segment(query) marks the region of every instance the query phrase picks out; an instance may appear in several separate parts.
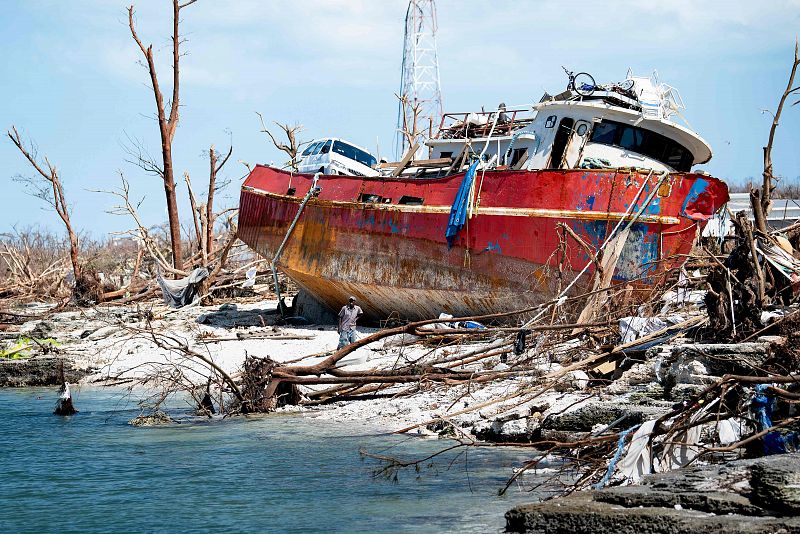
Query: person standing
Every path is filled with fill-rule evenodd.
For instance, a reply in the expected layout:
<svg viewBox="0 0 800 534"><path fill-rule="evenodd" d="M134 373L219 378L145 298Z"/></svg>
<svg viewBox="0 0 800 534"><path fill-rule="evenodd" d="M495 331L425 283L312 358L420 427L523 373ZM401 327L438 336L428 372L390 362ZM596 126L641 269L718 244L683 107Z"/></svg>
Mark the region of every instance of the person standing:
<svg viewBox="0 0 800 534"><path fill-rule="evenodd" d="M356 300L354 296L350 296L348 300L348 304L342 307L338 315L338 331L340 336L337 350L342 348L347 345L356 341L356 333L355 329L357 319L363 314L363 310L355 304Z"/></svg>

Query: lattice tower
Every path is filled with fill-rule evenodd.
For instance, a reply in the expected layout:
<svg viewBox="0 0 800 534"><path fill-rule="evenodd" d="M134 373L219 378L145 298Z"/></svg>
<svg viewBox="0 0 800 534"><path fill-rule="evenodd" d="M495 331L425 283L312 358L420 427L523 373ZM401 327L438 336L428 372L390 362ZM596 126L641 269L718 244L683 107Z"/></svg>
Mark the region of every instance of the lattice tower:
<svg viewBox="0 0 800 534"><path fill-rule="evenodd" d="M401 97L398 108L397 137L395 145L398 158L405 154L410 145L404 130L415 134L413 139L421 145L416 157L421 157L425 149L423 141L433 135L438 128L443 113L436 40L437 25L435 4L434 0L410 0L405 20L405 32L400 93ZM416 109L416 130L413 128Z"/></svg>

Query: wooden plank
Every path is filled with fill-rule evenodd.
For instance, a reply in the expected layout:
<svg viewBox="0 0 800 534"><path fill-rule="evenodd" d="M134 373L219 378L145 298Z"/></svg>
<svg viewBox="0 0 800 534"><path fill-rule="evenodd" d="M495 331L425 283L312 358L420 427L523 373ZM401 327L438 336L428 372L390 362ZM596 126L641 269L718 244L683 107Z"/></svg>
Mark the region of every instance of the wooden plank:
<svg viewBox="0 0 800 534"><path fill-rule="evenodd" d="M395 177L400 175L402 171L406 168L416 152L419 147L419 143L414 143L408 150L390 176Z"/></svg>
<svg viewBox="0 0 800 534"><path fill-rule="evenodd" d="M417 160L411 161L408 166L413 167L435 167L449 165L453 162L451 158L435 158L437 159ZM381 169L388 168L394 168L400 165L400 162L386 162L378 164L377 168Z"/></svg>

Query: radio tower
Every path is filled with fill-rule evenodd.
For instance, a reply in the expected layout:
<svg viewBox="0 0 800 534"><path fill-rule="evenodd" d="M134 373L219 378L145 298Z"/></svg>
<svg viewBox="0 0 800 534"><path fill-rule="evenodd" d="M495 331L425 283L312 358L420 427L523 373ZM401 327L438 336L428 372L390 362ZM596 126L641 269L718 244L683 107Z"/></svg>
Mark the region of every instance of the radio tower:
<svg viewBox="0 0 800 534"><path fill-rule="evenodd" d="M397 138L398 158L403 156L411 145L409 137L420 145L417 156L421 155L424 147L423 141L431 136L438 127L443 114L436 41L437 20L434 0L410 0L405 20L405 31L400 94L397 128L398 134Z"/></svg>

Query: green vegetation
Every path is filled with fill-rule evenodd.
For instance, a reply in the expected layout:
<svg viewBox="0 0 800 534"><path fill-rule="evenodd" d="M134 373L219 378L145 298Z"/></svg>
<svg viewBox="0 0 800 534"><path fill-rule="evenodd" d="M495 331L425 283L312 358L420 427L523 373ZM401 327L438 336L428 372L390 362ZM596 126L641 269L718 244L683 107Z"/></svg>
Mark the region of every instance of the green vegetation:
<svg viewBox="0 0 800 534"><path fill-rule="evenodd" d="M37 346L44 347L60 347L61 345L58 341L52 338L44 338L40 339L24 336L20 336L10 346L0 347L0 359L25 359L32 356L31 350Z"/></svg>

